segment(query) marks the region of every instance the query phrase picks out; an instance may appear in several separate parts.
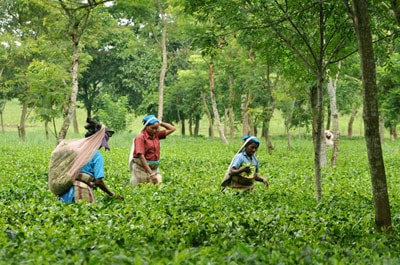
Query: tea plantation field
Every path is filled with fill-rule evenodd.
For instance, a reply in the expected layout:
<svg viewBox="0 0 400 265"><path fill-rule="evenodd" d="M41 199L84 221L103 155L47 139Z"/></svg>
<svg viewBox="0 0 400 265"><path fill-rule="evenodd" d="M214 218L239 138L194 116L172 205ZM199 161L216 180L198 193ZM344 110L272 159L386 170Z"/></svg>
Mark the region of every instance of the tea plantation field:
<svg viewBox="0 0 400 265"><path fill-rule="evenodd" d="M240 139L225 146L217 139L183 137L174 135L162 142L162 169L164 180L163 186L146 185L138 188L128 187L129 175L127 163L132 135L118 133L110 140L111 152L102 151L106 162L106 184L114 191L126 197L124 202L110 199L100 190L95 191L96 203L89 205L83 203L69 204L59 203L47 187L47 171L50 154L55 142L42 140L43 137L29 135L27 143L20 143L14 133L5 133L0 136L1 159L0 164L0 264L400 264L400 237L398 233L400 222L400 141L386 141L383 145L395 234L389 236L377 233L374 229L374 212L365 145L362 139L342 139L338 164L335 168L327 167L323 169L323 199L318 203L315 198L312 141L307 138L293 138L294 151L288 151L285 139L277 137L273 139L275 154L268 155L263 140L258 153L262 175L270 180L270 188L266 190L261 183L257 183L254 191L249 193L220 192L219 185L226 169L240 145Z"/></svg>

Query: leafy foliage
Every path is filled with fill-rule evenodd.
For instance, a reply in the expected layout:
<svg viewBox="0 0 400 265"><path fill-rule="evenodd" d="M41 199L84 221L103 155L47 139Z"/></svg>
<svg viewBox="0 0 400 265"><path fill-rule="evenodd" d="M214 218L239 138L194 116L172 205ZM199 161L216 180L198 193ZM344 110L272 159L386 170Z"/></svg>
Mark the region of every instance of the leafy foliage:
<svg viewBox="0 0 400 265"><path fill-rule="evenodd" d="M95 109L95 116L101 121L107 122L107 126L112 129L119 131L126 129L126 120L125 118L127 114L127 97L121 97L117 100L113 100L109 94L105 94L99 101L99 102Z"/></svg>
<svg viewBox="0 0 400 265"><path fill-rule="evenodd" d="M38 138L30 144L17 142L14 135L6 133L1 139L0 150L2 154L0 178L3 184L0 188L1 213L0 220L0 264L351 264L397 264L400 260L398 253L400 239L398 233L388 236L373 232L374 210L364 141L357 139L341 139L340 157L336 168L323 168L324 197L319 203L314 199L313 155L311 139L297 139L293 141L294 151L287 152L285 139L274 139L276 148L273 156L268 156L263 142L258 152L261 174L269 179L271 186L267 191L261 183L257 183L254 191L249 193L219 192L219 185L225 171L240 144L240 139L234 144L224 145L217 140L171 136L162 143L161 168L165 182L161 187L148 185L135 188L128 186L129 176L127 161L132 135L118 133L110 140L111 152L103 152L106 163L106 184L114 191L125 196L125 202L113 200L100 191L95 191L97 202L91 205L82 203L70 204L58 203L47 187L47 167L53 145ZM400 148L399 142L391 141L383 145L395 230L398 229L400 217L397 211L399 204L397 173Z"/></svg>

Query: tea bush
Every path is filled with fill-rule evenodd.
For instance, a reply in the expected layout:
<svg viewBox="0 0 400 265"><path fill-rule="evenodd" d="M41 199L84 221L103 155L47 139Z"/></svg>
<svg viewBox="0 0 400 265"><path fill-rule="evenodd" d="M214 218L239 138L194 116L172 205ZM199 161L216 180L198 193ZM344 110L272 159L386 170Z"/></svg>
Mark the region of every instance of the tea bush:
<svg viewBox="0 0 400 265"><path fill-rule="evenodd" d="M132 135L117 134L110 140L111 152L102 151L106 162L106 183L112 190L126 197L124 202L111 199L99 190L95 191L96 203L90 205L83 203L67 204L59 203L47 187L47 167L54 143L38 139L23 143L16 141L15 136L5 133L1 139L0 190L1 209L0 224L0 264L400 264L400 238L397 232L400 218L399 211L399 181L398 176L400 144L396 141L385 142L383 146L394 229L393 235L379 234L374 229L374 204L364 141L360 139L342 139L337 167L324 167L323 172L323 199L317 203L315 196L312 139L293 139L294 151L287 151L285 139L277 137L273 141L276 150L272 156L267 154L263 141L258 152L261 174L268 178L271 186L267 191L261 183L256 183L255 190L249 193L229 191L221 194L219 185L230 162L240 145L240 140L224 146L218 139L196 138L173 136L162 142L162 152L161 169L163 173L163 186L144 185L136 189L128 185L130 176L127 165Z"/></svg>

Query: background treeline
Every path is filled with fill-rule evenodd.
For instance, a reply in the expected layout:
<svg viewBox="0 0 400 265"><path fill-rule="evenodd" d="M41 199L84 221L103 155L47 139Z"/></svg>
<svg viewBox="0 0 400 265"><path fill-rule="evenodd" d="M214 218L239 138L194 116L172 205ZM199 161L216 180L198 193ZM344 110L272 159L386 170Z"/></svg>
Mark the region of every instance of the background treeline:
<svg viewBox="0 0 400 265"><path fill-rule="evenodd" d="M292 0L292 22L309 39L301 43L292 28L283 23L284 12L276 10L283 7L255 1L252 8L246 7L245 1L236 3L221 1L214 9L225 5L223 12L213 18L204 11L195 10L195 6L212 7L210 3L198 1L91 1L85 6L79 1L23 0L5 0L0 3L1 16L0 55L0 107L3 122L3 111L8 100L17 98L22 107L18 120L13 123L19 125L20 137L25 138L25 124L28 118L42 121L48 134L58 135L60 128L53 121L67 117L71 96L73 60L79 60L78 77L77 106L84 108L88 116L96 116L118 132L127 128L127 114L139 116L149 113L158 113L164 119L178 124L182 135L199 135L201 119L207 119L208 134L214 137L214 128L224 127L223 133L233 139L235 133L266 135L275 110L282 116L288 132L300 127L311 130L312 114L310 94L316 84L315 73L318 69L312 65L318 49L315 11L319 2L327 7L325 34L331 38L326 46L322 72L323 88L326 92L329 78L336 79L336 100L339 115L348 117L348 130L341 134L352 136L352 121L362 108L361 78L356 39L349 18L343 15L346 11L342 1L316 1L308 4ZM395 22L383 6L371 6L378 73L381 125L389 129L391 137L395 137L399 116L400 101L397 32ZM331 129L329 94L324 92L325 128ZM283 45L280 34L285 37L290 45ZM76 52L72 49L76 43L80 44ZM264 14L265 8L274 8ZM76 132L79 125L73 123Z"/></svg>

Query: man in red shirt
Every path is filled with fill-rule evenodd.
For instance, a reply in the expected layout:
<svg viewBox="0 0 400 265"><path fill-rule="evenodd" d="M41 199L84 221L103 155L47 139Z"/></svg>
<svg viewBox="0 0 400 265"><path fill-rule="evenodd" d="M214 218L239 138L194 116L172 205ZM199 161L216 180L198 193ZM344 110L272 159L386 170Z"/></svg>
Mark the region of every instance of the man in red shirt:
<svg viewBox="0 0 400 265"><path fill-rule="evenodd" d="M138 135L134 139L130 156L130 167L132 174L130 183L134 186L136 186L141 183L147 183L151 182L157 184L162 182L162 177L159 170L160 156L160 140L165 139L170 134L174 132L176 128L172 125L165 122L161 122L153 115L147 115L143 120L144 127ZM165 128L165 130L159 130L160 126Z"/></svg>

